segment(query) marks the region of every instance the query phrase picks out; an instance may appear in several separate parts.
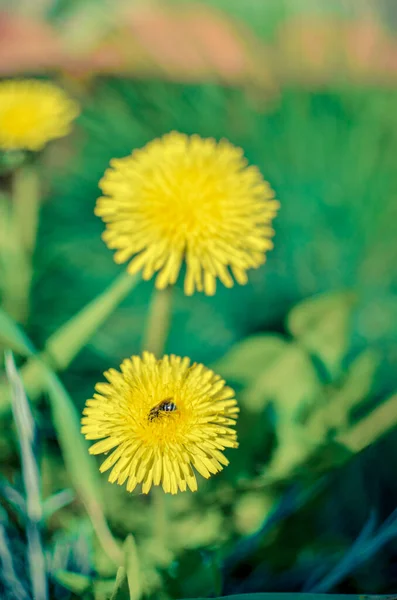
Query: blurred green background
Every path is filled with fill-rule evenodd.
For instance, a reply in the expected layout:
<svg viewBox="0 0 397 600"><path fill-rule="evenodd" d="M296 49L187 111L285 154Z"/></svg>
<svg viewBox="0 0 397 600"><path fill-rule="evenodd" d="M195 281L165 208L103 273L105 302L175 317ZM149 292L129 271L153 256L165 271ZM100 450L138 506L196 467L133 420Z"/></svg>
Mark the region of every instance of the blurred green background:
<svg viewBox="0 0 397 600"><path fill-rule="evenodd" d="M43 350L48 340L123 273L101 240L102 222L93 215L99 181L111 158L122 157L170 130L228 139L243 148L250 163L257 165L276 192L282 208L275 222L275 247L263 269L250 272L249 285L228 290L219 286L215 297L185 297L181 281L175 288L167 352L188 356L218 370L236 390L242 413L238 426L240 449L229 453L230 467L210 481L200 481L199 492L167 498L167 545L158 545L153 522L154 500L111 485L94 470L95 483L88 491L79 489L79 458L73 455L73 406L78 414L104 371L140 349L153 283L140 283L99 323L85 341L74 329L57 347L61 391L37 386L35 367L26 385L40 442L33 452L40 471L43 500L63 490L60 502L40 519L50 598L109 598L115 585L116 566L98 541L86 512L88 495L98 488L97 501L113 535L121 543L132 533L137 544L138 566L125 545L129 590L121 583L113 597L191 598L260 592L390 594L397 591L397 436L397 304L396 300L397 134L397 11L394 1L222 0L129 3L81 0L0 3L0 76L30 75L53 78L81 103L82 111L70 136L49 145L34 163L40 177L41 200L35 249L21 255L3 226L0 240L1 348L12 348L21 368L33 346ZM10 415L10 392L3 377L1 405L0 555L2 562L1 598L32 598L29 574L29 512L22 501L25 494L17 434ZM2 219L7 223L11 171L3 156ZM54 399L63 396L67 412L56 413ZM29 274L22 279L18 259Z"/></svg>

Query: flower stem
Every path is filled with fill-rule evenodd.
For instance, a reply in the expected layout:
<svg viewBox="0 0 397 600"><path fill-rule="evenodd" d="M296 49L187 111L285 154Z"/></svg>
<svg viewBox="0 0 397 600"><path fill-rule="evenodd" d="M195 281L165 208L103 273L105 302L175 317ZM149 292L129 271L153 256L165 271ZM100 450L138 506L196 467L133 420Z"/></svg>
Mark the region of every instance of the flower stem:
<svg viewBox="0 0 397 600"><path fill-rule="evenodd" d="M172 288L171 286L163 290L154 290L150 304L148 319L142 345L142 349L153 353L158 359L162 356L165 346L169 330L171 313L172 293Z"/></svg>
<svg viewBox="0 0 397 600"><path fill-rule="evenodd" d="M164 290L154 290L149 309L148 319L142 345L142 350L150 351L159 359L163 354L169 330L170 324L172 297L172 287L169 287ZM165 492L159 487L154 487L151 493L152 501L154 537L158 540L159 546L164 549L168 547L167 540L167 525L168 521Z"/></svg>
<svg viewBox="0 0 397 600"><path fill-rule="evenodd" d="M36 167L29 165L25 165L16 170L13 177L13 210L15 222L15 228L17 232L20 243L27 253L31 254L35 248L37 232L40 203L40 186L39 177Z"/></svg>
<svg viewBox="0 0 397 600"><path fill-rule="evenodd" d="M153 522L154 530L154 537L158 540L162 547L167 547L167 514L166 499L165 494L161 487L154 487L152 491L153 499L152 497L152 502L154 514Z"/></svg>
<svg viewBox="0 0 397 600"><path fill-rule="evenodd" d="M7 240L5 244L5 254L4 261L6 268L3 274L3 304L10 315L20 322L26 321L29 311L29 301L32 272L32 257L36 242L37 227L40 204L40 186L38 172L32 165L23 165L13 172L11 210L7 226Z"/></svg>

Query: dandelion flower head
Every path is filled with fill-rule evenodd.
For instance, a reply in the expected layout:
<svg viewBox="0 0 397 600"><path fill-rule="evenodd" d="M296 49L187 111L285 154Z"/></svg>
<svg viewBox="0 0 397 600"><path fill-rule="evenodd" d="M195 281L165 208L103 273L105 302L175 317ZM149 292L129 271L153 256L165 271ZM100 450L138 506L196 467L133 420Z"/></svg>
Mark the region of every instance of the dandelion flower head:
<svg viewBox="0 0 397 600"><path fill-rule="evenodd" d="M78 113L78 106L73 100L69 98L63 90L52 83L38 80L26 79L22 80L7 80L0 82L0 150L13 150L18 149L36 151L41 149L51 140L65 136L69 133L71 123Z"/></svg>
<svg viewBox="0 0 397 600"><path fill-rule="evenodd" d="M185 293L190 296L196 289L210 295L215 294L217 278L227 287L232 287L235 279L240 285L247 282L247 270L258 267L265 262L266 251L274 247L271 239L274 233L271 224L279 205L270 186L263 178L257 167L248 165L241 149L224 140L218 143L214 140L172 132L121 159L113 159L99 184L104 195L98 199L95 212L107 224L103 238L109 248L116 250L114 257L117 263L129 262L128 270L132 274L142 271L143 279L151 279L157 272L156 287L162 289L176 282L183 262L186 262Z"/></svg>
<svg viewBox="0 0 397 600"><path fill-rule="evenodd" d="M109 383L98 383L93 399L87 401L82 420L82 432L88 440L100 440L90 447L90 454L110 453L100 467L101 473L110 469L109 482L126 485L129 492L141 484L143 493L148 493L152 486L161 485L166 493L175 494L179 491L197 491L196 471L206 478L222 470L229 463L223 452L226 448L237 448L235 426L238 409L233 390L225 385L224 381L212 371L200 364L191 364L189 359L170 355L157 360L153 354L144 351L142 357L133 356L122 363L119 371L111 369L104 374Z"/></svg>

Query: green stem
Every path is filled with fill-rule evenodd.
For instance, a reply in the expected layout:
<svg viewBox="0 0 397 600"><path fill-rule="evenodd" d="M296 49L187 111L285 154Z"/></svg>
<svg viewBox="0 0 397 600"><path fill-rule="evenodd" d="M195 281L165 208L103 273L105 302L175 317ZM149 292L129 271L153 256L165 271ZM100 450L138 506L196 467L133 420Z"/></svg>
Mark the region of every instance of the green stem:
<svg viewBox="0 0 397 600"><path fill-rule="evenodd" d="M15 171L13 178L13 209L15 224L15 228L22 247L30 254L35 250L40 202L40 184L37 169L30 165L26 165L21 167Z"/></svg>
<svg viewBox="0 0 397 600"><path fill-rule="evenodd" d="M154 537L158 540L162 547L167 547L167 524L168 520L167 515L166 499L165 494L161 487L155 487L152 491L153 499L152 497L154 515L153 522L154 531L153 533Z"/></svg>
<svg viewBox="0 0 397 600"><path fill-rule="evenodd" d="M142 345L142 350L153 352L157 358L161 358L164 352L166 342L170 325L172 297L172 287L169 287L164 290L154 290L149 309L148 319ZM167 549L167 525L168 521L165 492L159 487L154 487L151 493L152 499L154 536L158 541L160 547Z"/></svg>
<svg viewBox="0 0 397 600"><path fill-rule="evenodd" d="M102 510L100 502L93 503L87 503L84 505L89 516L96 535L104 551L114 563L117 567L123 562L123 555L109 528L108 524Z"/></svg>
<svg viewBox="0 0 397 600"><path fill-rule="evenodd" d="M142 349L153 353L158 359L163 355L170 325L172 294L172 287L169 287L164 290L154 290L150 304L147 324L142 345Z"/></svg>
<svg viewBox="0 0 397 600"><path fill-rule="evenodd" d="M20 322L25 322L29 313L29 302L31 282L33 269L32 262L33 253L36 242L37 227L40 202L40 192L39 177L37 171L34 167L26 165L15 170L13 174L12 187L11 212L8 219L4 252L5 252L2 278L3 304L8 313Z"/></svg>

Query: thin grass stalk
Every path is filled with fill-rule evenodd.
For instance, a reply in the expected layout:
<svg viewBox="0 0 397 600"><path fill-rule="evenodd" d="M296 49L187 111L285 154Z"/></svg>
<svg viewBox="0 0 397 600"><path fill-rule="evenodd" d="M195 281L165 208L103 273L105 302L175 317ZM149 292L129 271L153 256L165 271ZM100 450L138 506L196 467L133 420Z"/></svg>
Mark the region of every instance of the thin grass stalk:
<svg viewBox="0 0 397 600"><path fill-rule="evenodd" d="M10 597L15 597L21 600L30 600L29 596L23 586L20 582L14 568L13 559L10 549L10 545L6 530L2 523L0 523L0 560L2 577L2 581L10 593Z"/></svg>
<svg viewBox="0 0 397 600"><path fill-rule="evenodd" d="M104 550L116 564L121 564L123 556L108 527L101 505L101 487L99 475L94 459L89 455L87 443L80 433L80 416L66 390L53 371L35 355L35 348L16 323L0 309L0 326L2 317L7 329L7 337L16 345L24 350L24 354L33 356L38 362L45 375L45 383L49 398L54 424L65 465L71 479L85 506L95 532Z"/></svg>
<svg viewBox="0 0 397 600"><path fill-rule="evenodd" d="M103 549L116 565L120 565L123 559L123 555L108 526L101 504L101 489L95 462L89 454L86 442L80 433L80 420L75 407L62 385L54 374L46 367L46 379L53 420L66 468L91 520L94 530Z"/></svg>
<svg viewBox="0 0 397 600"><path fill-rule="evenodd" d="M43 513L40 489L40 475L34 449L36 432L34 422L23 386L15 365L12 353L6 352L6 371L11 385L13 402L12 406L13 414L17 430L21 454L22 474L26 496L26 514L27 518L26 527L29 570L34 600L48 600L48 587L44 549L41 538L41 524L43 517Z"/></svg>

